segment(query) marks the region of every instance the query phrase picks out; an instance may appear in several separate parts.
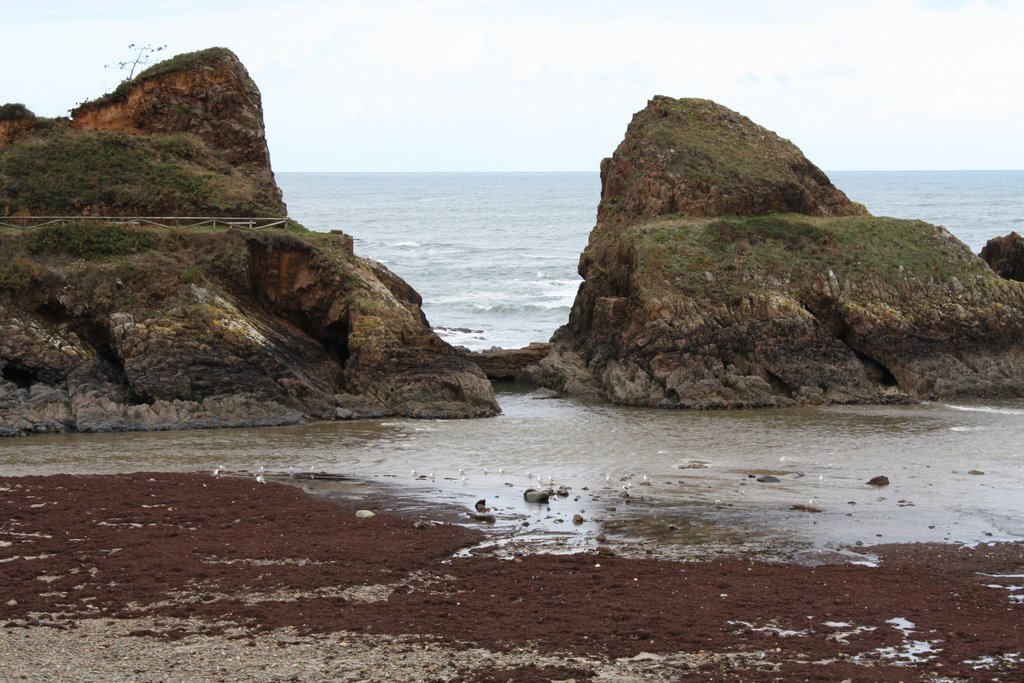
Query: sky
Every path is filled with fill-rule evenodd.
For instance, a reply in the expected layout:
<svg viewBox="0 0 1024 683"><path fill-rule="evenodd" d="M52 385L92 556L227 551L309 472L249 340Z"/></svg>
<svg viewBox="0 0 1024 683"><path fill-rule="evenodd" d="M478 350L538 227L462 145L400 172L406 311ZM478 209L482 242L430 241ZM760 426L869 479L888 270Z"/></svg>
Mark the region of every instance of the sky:
<svg viewBox="0 0 1024 683"><path fill-rule="evenodd" d="M64 116L78 103L112 90L126 74L115 65L132 57L128 44L167 46L161 57L221 45L238 54L261 90L272 163L275 171L595 171L621 140L630 118L654 95L712 98L796 143L815 164L826 170L1024 169L1024 0L281 0L89 0L0 0L0 102L22 102L40 116Z"/></svg>

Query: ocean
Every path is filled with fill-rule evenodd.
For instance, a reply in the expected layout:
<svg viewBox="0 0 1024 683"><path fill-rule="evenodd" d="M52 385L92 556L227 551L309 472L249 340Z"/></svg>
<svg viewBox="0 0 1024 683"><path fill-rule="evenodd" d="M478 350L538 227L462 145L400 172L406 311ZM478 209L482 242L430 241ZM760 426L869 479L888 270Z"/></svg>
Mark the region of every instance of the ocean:
<svg viewBox="0 0 1024 683"><path fill-rule="evenodd" d="M379 420L306 424L296 427L163 433L46 435L0 440L0 475L168 470L211 471L218 465L249 476L262 465L272 477L312 469L371 484L355 492L374 508L374 491L385 488L414 500L470 506L483 497L495 509L504 545L527 542L556 551L595 547L598 538L622 552L688 557L734 552L809 562L848 558L847 545L922 541L975 543L1024 538L1024 401L940 401L908 406L858 406L704 412L627 408L562 399L542 401L526 387L498 384L501 417L456 421ZM313 230L341 229L354 236L356 253L382 261L421 293L429 320L449 342L471 348L516 347L547 339L566 319L578 285L577 262L595 218L600 186L597 173L278 173L290 214ZM875 214L923 219L946 227L977 252L989 238L1024 229L1024 172L833 172L832 181ZM536 485L566 486L569 495L543 507L523 502L522 489ZM864 483L876 474L888 476L891 484L879 490ZM794 504L818 508L820 514L793 510ZM777 482L758 482L757 475L771 475Z"/></svg>
<svg viewBox="0 0 1024 683"><path fill-rule="evenodd" d="M354 236L357 253L380 261L409 282L423 297L427 318L447 342L479 351L493 347L516 348L547 339L566 320L579 284L577 264L595 220L601 182L596 172L571 173L277 173L291 216L313 230L340 229ZM1024 171L930 172L831 172L833 183L876 215L921 219L947 228L977 253L989 238L1024 229Z"/></svg>

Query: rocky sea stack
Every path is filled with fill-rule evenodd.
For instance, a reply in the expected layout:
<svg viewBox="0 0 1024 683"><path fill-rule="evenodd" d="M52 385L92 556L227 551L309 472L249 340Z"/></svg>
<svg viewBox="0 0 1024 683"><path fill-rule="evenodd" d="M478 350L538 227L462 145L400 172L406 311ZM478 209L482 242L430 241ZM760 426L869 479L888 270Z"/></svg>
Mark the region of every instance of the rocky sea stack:
<svg viewBox="0 0 1024 683"><path fill-rule="evenodd" d="M65 214L159 216L285 216L281 192L274 179L266 140L260 91L234 53L221 47L176 56L149 68L108 94L75 107L69 119L37 118L25 105L11 104L0 107L0 215L61 215Z"/></svg>
<svg viewBox="0 0 1024 683"><path fill-rule="evenodd" d="M580 262L581 286L567 324L554 335L552 352L527 374L538 383L564 392L632 405L697 408L751 407L902 400L937 397L1024 395L1024 285L1000 278L946 230L923 222L876 217L849 199L791 143L733 111L707 100L656 97L633 119L613 156L601 164L602 192L596 224Z"/></svg>
<svg viewBox="0 0 1024 683"><path fill-rule="evenodd" d="M381 264L353 255L351 237L341 233L313 234L289 220L286 230L199 229L170 228L123 220L124 216L283 216L284 206L270 167L258 90L234 55L220 48L176 57L145 72L110 95L76 109L72 121L37 119L22 104L0 107L8 115L0 129L0 206L6 216L100 214L104 221L76 219L25 229L0 227L0 436L51 431L145 430L286 424L312 419L343 419L393 414L434 418L491 416L500 412L483 372L433 333L421 311L419 294Z"/></svg>

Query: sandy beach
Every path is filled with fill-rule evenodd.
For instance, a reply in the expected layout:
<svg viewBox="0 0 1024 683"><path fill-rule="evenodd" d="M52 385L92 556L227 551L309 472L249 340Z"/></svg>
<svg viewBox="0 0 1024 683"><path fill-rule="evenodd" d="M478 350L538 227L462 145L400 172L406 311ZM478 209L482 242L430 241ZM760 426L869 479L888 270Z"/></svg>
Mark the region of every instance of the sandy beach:
<svg viewBox="0 0 1024 683"><path fill-rule="evenodd" d="M389 501L380 497L373 518L356 517L356 504L328 500L291 485L204 474L137 473L121 475L0 478L0 681L281 681L818 680L929 681L1024 680L1024 603L1020 600L1024 558L1023 544L878 546L862 550L878 564L773 565L739 557L693 562L627 558L603 553L527 554L508 559L470 552L452 556L485 540L485 532L428 518L388 514Z"/></svg>

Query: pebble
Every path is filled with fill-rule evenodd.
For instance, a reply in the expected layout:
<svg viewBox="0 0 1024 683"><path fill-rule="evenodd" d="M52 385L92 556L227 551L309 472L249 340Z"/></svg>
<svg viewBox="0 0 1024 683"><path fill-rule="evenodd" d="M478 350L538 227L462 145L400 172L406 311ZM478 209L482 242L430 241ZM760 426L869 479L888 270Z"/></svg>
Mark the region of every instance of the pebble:
<svg viewBox="0 0 1024 683"><path fill-rule="evenodd" d="M355 517L362 519L366 519L374 517L375 513L369 510L363 509L355 511Z"/></svg>

